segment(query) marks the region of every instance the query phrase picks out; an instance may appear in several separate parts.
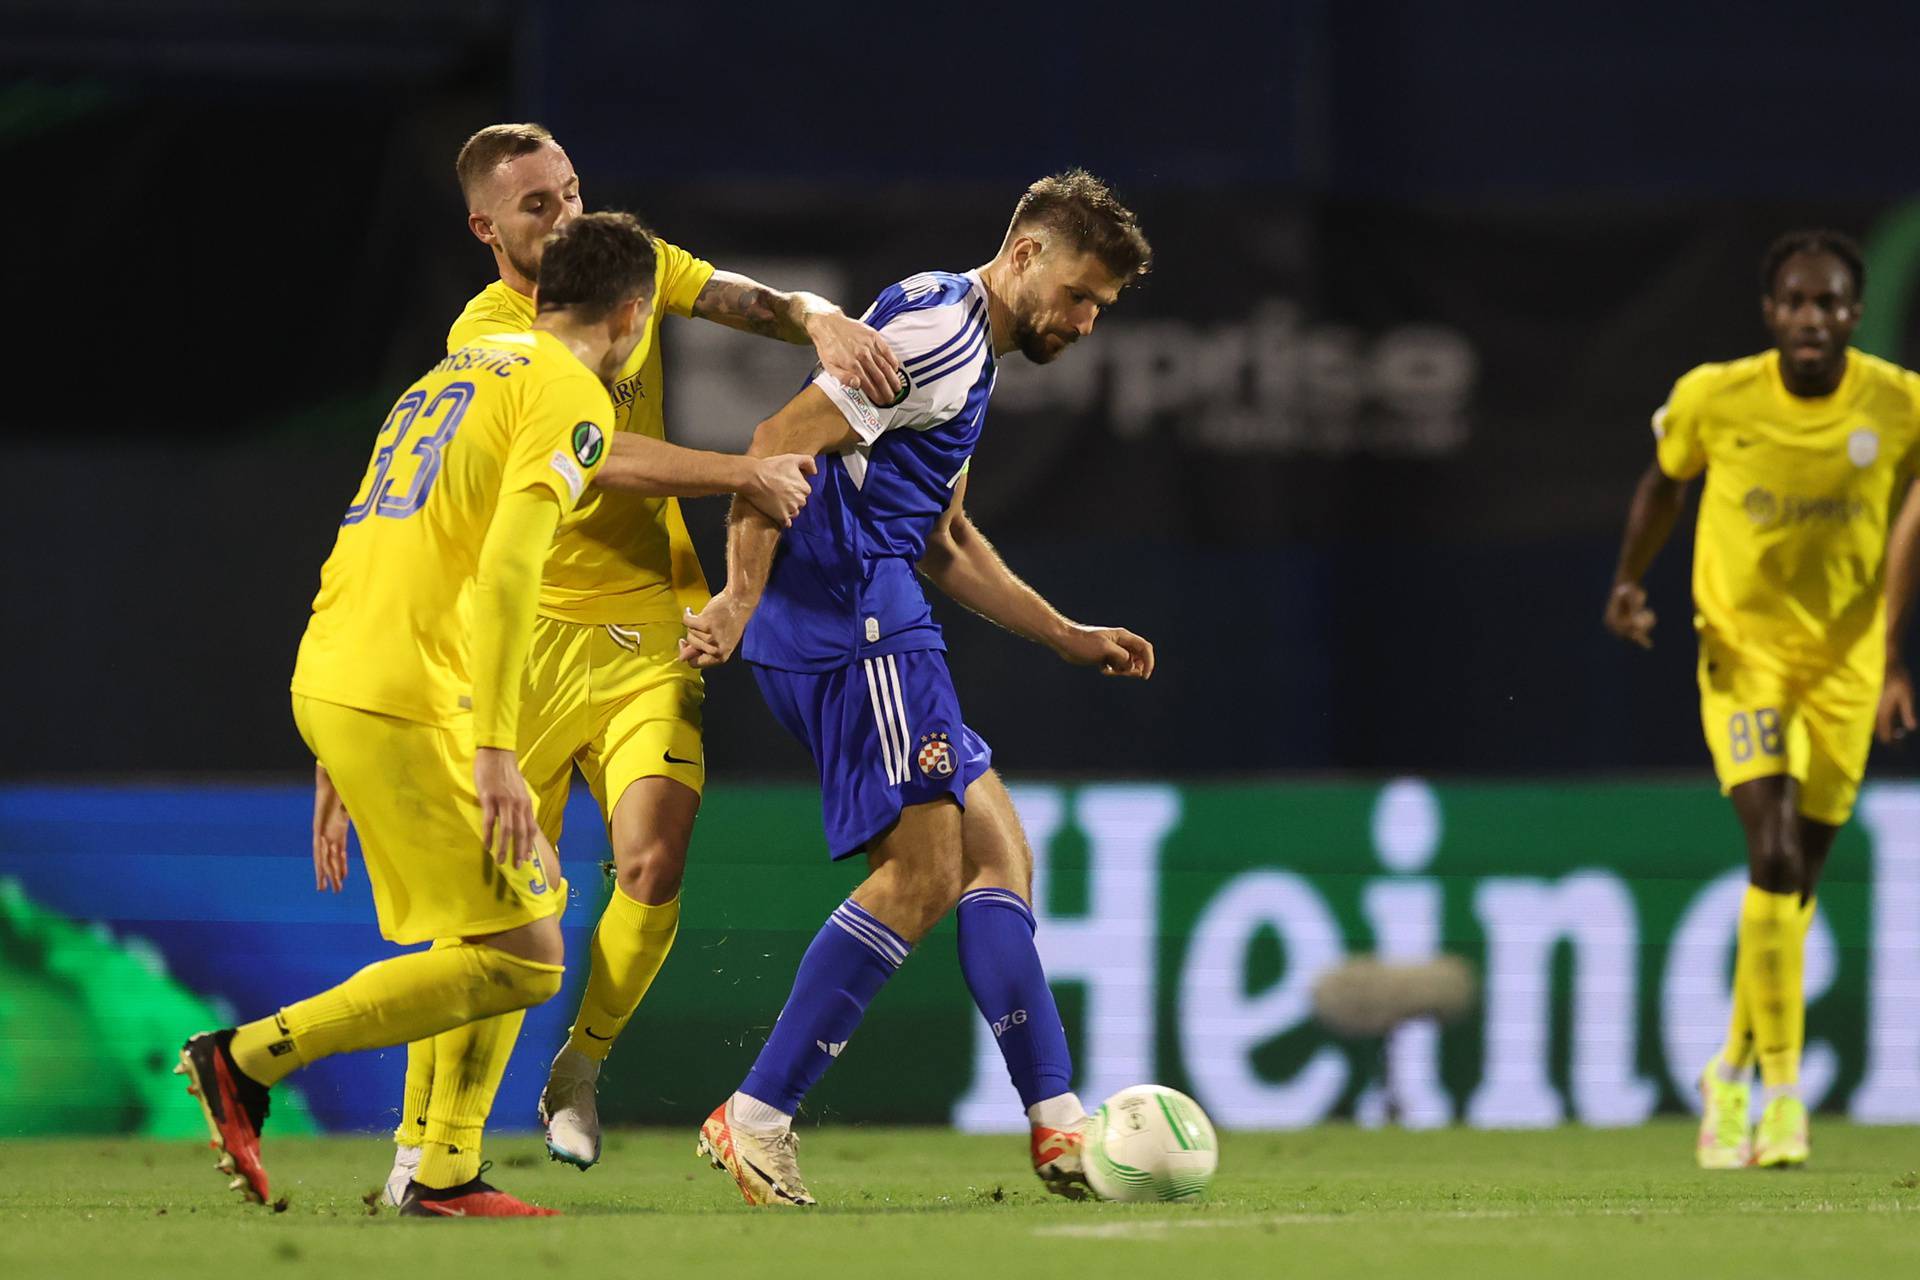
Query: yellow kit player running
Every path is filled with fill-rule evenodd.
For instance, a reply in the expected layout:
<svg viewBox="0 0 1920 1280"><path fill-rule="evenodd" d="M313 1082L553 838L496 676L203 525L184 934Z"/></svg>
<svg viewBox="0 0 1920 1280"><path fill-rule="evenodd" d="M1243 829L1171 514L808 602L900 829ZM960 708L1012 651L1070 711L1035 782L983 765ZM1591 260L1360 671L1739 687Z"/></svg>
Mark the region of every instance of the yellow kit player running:
<svg viewBox="0 0 1920 1280"><path fill-rule="evenodd" d="M559 529L608 455L615 415L602 379L622 364L646 332L656 265L652 239L628 214L603 214L573 222L548 247L546 288L532 333L484 338L448 355L395 402L325 567L291 682L296 726L358 823L383 935L400 945L442 939L441 945L371 964L340 985L238 1028L197 1034L182 1049L180 1069L201 1101L222 1166L251 1200L265 1202L270 1191L257 1144L271 1086L298 1068L332 1054L431 1039L444 1070L426 1106L425 1148L401 1211L422 1216L525 1216L545 1213L480 1181L479 1139L502 1068L477 1028L554 996L560 988L563 954L557 915L565 894L516 759L518 720L541 569Z"/></svg>
<svg viewBox="0 0 1920 1280"><path fill-rule="evenodd" d="M643 494L601 492L583 500L579 522L562 533L546 566L530 659L520 752L544 832L557 843L572 768L579 765L608 824L618 880L592 941L587 985L568 1043L555 1059L541 1108L552 1156L586 1169L598 1160L601 1145L595 1093L599 1068L663 963L677 931L681 877L704 782L701 675L677 659L684 612L704 607L709 594L674 495L689 497L736 492L785 525L799 507L789 489L798 459L761 460L680 450L676 457L706 463L673 471L673 484ZM874 331L815 294L782 292L714 266L656 238L657 301L640 342L610 379L615 407L615 447L664 439L659 321L667 314L696 317L780 340L813 344L825 369L886 403L898 389L898 357ZM539 125L513 124L483 128L465 144L456 163L473 233L493 251L500 278L472 299L448 334L450 350L483 333L525 330L534 320L533 295L545 236L581 213L580 182L564 150ZM411 1045L389 1200L398 1198L424 1135L421 1106L435 1082L432 1045Z"/></svg>
<svg viewBox="0 0 1920 1280"><path fill-rule="evenodd" d="M1705 471L1693 571L1702 723L1717 775L1745 830L1750 881L1739 919L1731 1023L1725 1046L1702 1073L1698 1164L1709 1169L1796 1166L1809 1158L1807 1114L1797 1088L1804 1032L1803 951L1820 874L1837 833L1851 814L1870 748L1885 675L1891 692L1910 691L1896 657L1890 667L1887 618L1889 525L1912 477L1920 434L1920 375L1847 347L1860 313L1865 273L1858 248L1838 232L1806 231L1780 237L1762 260L1762 312L1776 347L1758 356L1696 368L1680 379L1653 420L1657 455L1634 494L1604 623L1615 635L1650 648L1653 620L1640 579L1677 522L1691 480ZM1749 1076L1756 1058L1766 1095L1758 1130L1749 1129Z"/></svg>

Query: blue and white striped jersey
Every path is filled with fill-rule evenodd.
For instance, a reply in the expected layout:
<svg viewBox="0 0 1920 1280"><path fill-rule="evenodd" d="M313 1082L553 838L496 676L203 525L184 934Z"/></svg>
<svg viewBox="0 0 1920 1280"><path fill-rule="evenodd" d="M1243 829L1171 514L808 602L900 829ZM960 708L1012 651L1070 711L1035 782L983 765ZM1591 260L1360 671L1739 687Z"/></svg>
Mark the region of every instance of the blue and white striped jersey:
<svg viewBox="0 0 1920 1280"><path fill-rule="evenodd" d="M744 636L742 654L754 664L795 671L825 671L881 654L945 648L914 568L924 552L930 532L945 509L978 441L996 371L989 328L986 291L977 273L930 272L907 278L883 291L863 317L888 340L908 373L908 384L895 404L880 407L821 371L812 379L846 417L859 442L846 453L822 455L810 500L781 541L766 590Z"/></svg>

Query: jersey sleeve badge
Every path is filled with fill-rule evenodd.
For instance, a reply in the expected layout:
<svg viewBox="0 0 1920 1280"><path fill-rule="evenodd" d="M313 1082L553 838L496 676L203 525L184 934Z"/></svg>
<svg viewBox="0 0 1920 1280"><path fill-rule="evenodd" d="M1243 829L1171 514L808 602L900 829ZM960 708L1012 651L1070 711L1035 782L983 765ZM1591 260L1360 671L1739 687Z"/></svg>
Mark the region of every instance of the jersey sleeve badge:
<svg viewBox="0 0 1920 1280"><path fill-rule="evenodd" d="M599 425L590 421L581 421L572 428L571 441L574 456L582 467L592 467L600 461L605 449L605 435Z"/></svg>

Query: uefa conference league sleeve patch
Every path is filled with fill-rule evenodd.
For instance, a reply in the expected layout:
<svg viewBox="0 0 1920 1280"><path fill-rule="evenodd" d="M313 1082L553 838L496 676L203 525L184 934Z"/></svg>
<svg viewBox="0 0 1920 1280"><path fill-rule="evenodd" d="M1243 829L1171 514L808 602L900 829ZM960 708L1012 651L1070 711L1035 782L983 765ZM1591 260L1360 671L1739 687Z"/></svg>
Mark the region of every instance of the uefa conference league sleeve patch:
<svg viewBox="0 0 1920 1280"><path fill-rule="evenodd" d="M571 442L574 456L582 467L592 467L600 461L605 448L605 434L597 424L591 421L583 421L575 424L571 434Z"/></svg>
<svg viewBox="0 0 1920 1280"><path fill-rule="evenodd" d="M566 452L556 450L550 457L550 466L565 481L572 502L578 502L586 486L586 478L582 468L590 468L600 462L606 450L606 437L602 427L591 421L581 421L572 428L570 435L571 458Z"/></svg>

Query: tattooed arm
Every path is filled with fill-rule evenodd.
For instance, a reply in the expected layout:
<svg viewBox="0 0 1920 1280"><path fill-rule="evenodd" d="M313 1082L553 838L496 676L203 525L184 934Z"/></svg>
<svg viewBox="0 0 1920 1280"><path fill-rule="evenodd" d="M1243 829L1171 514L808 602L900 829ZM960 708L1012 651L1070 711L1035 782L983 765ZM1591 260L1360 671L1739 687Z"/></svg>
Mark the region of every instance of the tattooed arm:
<svg viewBox="0 0 1920 1280"><path fill-rule="evenodd" d="M803 291L785 292L732 272L715 271L694 302L692 315L726 326L792 343L814 345L823 368L844 384L855 387L877 405L896 401L901 388L899 360L887 342L869 326L846 316L838 306L815 294Z"/></svg>

